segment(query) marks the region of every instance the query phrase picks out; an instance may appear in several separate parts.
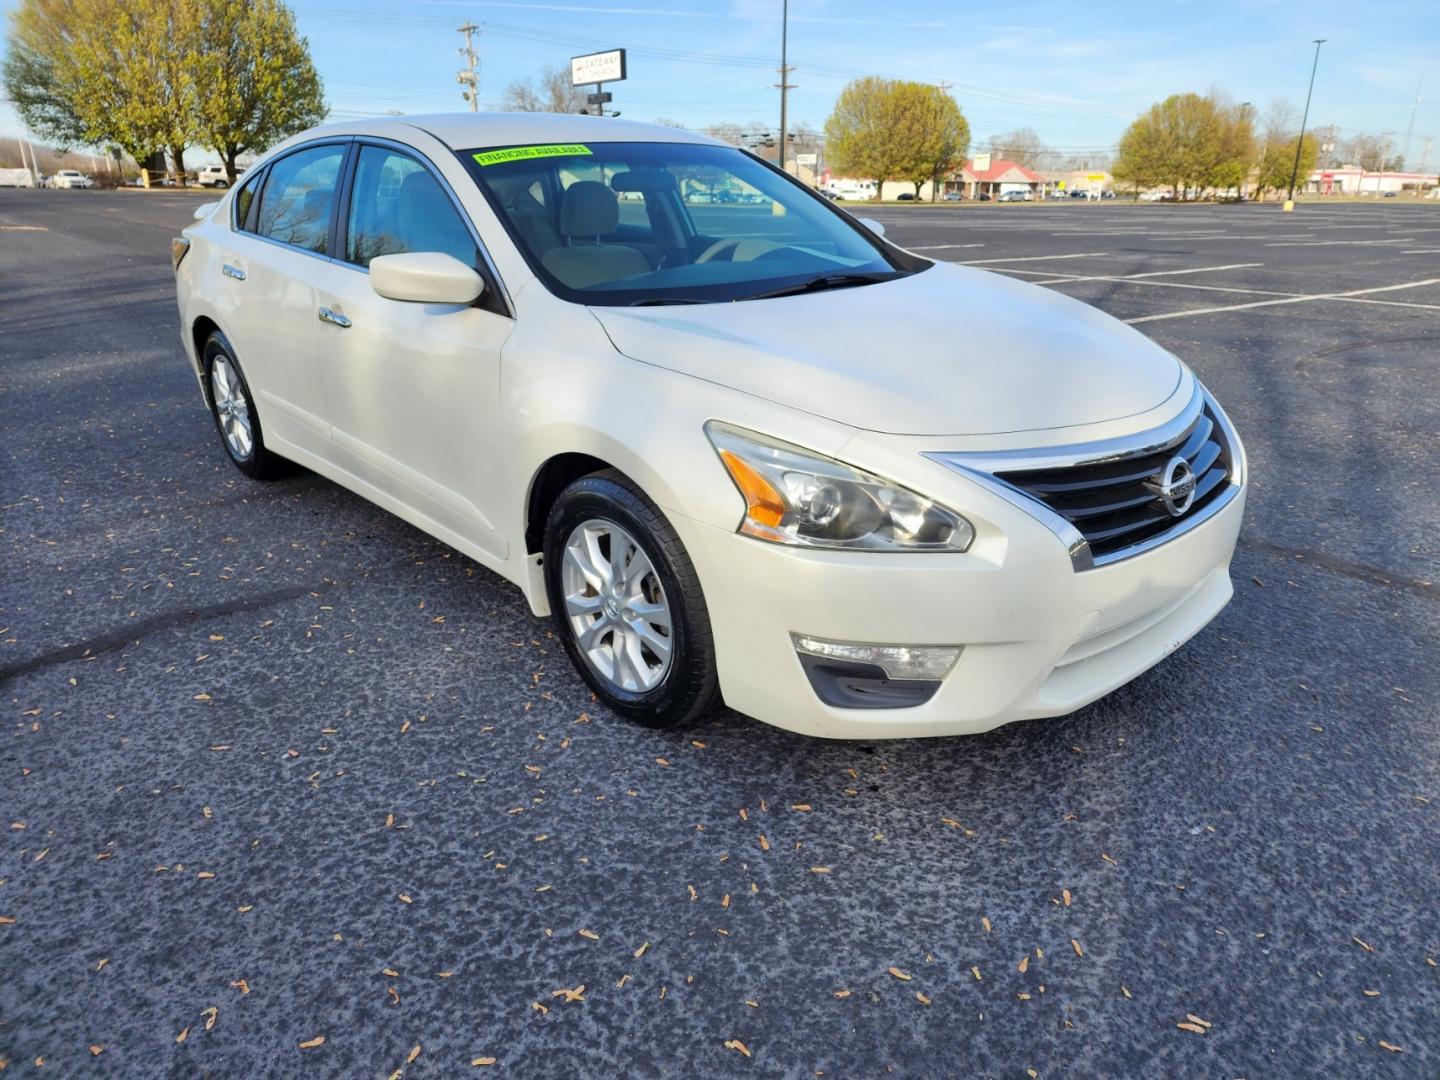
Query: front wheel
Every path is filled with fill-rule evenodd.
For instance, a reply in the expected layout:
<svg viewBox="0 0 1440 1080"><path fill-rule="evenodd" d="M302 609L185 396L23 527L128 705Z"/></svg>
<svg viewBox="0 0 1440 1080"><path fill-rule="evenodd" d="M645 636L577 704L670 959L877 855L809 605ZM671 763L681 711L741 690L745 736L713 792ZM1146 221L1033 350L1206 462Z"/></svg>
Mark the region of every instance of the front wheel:
<svg viewBox="0 0 1440 1080"><path fill-rule="evenodd" d="M576 480L559 495L547 518L543 564L552 617L573 665L610 710L648 727L669 727L690 721L708 711L719 699L714 650L706 605L695 570L679 538L657 507L623 473L610 469Z"/></svg>

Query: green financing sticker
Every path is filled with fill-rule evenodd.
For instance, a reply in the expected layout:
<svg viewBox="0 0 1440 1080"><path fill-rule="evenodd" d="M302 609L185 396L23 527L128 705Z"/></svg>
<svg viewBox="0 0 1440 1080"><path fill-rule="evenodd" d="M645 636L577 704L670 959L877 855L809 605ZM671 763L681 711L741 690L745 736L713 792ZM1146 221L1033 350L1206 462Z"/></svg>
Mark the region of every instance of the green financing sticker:
<svg viewBox="0 0 1440 1080"><path fill-rule="evenodd" d="M476 153L472 157L481 166L488 166L518 160L563 156L589 155L592 153L588 146L581 144L558 144L550 145L520 147Z"/></svg>

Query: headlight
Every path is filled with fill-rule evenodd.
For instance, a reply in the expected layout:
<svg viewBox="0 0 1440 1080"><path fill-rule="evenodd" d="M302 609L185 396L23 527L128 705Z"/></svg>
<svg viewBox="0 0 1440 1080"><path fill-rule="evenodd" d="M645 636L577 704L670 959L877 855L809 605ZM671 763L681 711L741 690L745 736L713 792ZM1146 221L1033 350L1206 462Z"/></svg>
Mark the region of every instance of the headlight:
<svg viewBox="0 0 1440 1080"><path fill-rule="evenodd" d="M965 551L974 539L974 528L963 517L923 496L881 478L790 445L711 420L704 429L746 502L746 512L738 531L766 540L798 546L886 551Z"/></svg>

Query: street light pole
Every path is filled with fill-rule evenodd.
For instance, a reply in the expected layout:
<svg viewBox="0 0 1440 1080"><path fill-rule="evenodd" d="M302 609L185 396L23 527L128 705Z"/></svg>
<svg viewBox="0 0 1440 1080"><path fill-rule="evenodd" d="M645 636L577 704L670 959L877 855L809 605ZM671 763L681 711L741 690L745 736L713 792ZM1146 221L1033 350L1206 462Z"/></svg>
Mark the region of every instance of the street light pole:
<svg viewBox="0 0 1440 1080"><path fill-rule="evenodd" d="M1285 206L1285 210L1293 210L1293 199L1303 147L1303 142L1316 72L1318 68L1318 59L1321 45L1328 39L1313 39L1316 47L1305 108L1302 117L1302 123L1299 135L1287 200Z"/></svg>
<svg viewBox="0 0 1440 1080"><path fill-rule="evenodd" d="M788 0L782 0L782 41L779 89L781 93L780 105L779 144L778 160L781 170L786 172L787 126L787 104L788 90L794 87L788 83L788 76L791 70L788 64Z"/></svg>

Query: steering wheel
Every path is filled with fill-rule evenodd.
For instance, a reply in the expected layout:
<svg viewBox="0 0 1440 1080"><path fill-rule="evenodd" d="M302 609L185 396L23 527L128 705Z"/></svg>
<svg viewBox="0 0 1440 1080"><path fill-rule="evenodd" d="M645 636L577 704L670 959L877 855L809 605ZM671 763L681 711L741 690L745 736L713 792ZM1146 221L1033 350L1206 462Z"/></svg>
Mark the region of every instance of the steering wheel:
<svg viewBox="0 0 1440 1080"><path fill-rule="evenodd" d="M694 260L696 265L710 262L729 252L729 262L749 262L771 251L779 249L782 245L763 239L743 237L728 237L715 242L711 245Z"/></svg>

